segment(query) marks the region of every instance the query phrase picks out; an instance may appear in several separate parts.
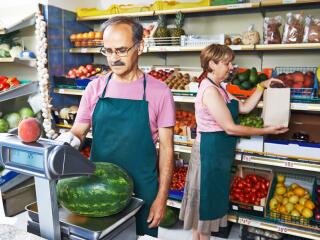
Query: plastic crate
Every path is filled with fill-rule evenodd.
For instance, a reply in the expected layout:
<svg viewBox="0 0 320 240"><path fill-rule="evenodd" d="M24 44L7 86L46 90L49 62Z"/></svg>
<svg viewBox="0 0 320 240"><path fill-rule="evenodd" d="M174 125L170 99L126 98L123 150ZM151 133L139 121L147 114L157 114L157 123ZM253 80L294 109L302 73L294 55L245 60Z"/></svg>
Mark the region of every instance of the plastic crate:
<svg viewBox="0 0 320 240"><path fill-rule="evenodd" d="M275 73L273 73L273 76L277 76L282 73L287 73L285 74L292 73L298 71L302 72L304 74L309 71L312 71L314 74L314 84L313 88L291 88L291 99L296 100L310 100L317 99L318 97L318 90L319 86L318 85L318 81L316 73L317 67L276 67L275 69Z"/></svg>
<svg viewBox="0 0 320 240"><path fill-rule="evenodd" d="M311 228L315 226L314 218L297 217L291 216L290 214L286 214L274 211L269 208L269 204L271 199L273 198L277 182L277 181L276 177L278 173L286 177L285 184L285 185L289 183L296 183L308 190L310 194L314 194L314 189L316 184L315 177L295 174L291 174L278 172L275 174L275 178L271 185L270 192L267 203L267 211L266 218L270 221L279 222L284 223L288 225L308 227L312 227ZM314 200L314 195L312 195L310 199Z"/></svg>

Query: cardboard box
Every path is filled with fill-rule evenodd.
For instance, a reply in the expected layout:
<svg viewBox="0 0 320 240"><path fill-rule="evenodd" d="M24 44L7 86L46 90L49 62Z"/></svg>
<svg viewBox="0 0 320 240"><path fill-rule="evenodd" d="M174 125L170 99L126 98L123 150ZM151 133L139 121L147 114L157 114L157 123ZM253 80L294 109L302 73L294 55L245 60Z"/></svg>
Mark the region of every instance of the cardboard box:
<svg viewBox="0 0 320 240"><path fill-rule="evenodd" d="M260 152L260 153L264 152L264 137L262 136L252 136L247 138L243 137L239 138L236 147L236 149L242 152L248 152L246 151L256 152Z"/></svg>
<svg viewBox="0 0 320 240"><path fill-rule="evenodd" d="M230 208L232 211L241 212L247 214L261 217L265 217L267 209L266 203L269 198L269 197L271 186L274 176L272 169L255 167L251 166L243 165L239 164L235 176L239 176L243 178L247 176L249 174L254 174L263 177L268 180L269 180L269 187L267 195L265 198L261 199L260 204L259 206L252 204L235 201L230 200Z"/></svg>
<svg viewBox="0 0 320 240"><path fill-rule="evenodd" d="M290 118L290 88L269 88L264 91L263 100L263 106L262 117L264 121L264 126L281 126L288 127Z"/></svg>

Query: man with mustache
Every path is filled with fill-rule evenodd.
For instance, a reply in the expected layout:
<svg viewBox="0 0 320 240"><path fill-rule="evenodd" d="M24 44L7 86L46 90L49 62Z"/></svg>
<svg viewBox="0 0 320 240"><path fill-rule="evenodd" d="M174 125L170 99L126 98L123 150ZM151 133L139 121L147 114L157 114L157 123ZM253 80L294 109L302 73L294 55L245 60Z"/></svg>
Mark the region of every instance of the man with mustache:
<svg viewBox="0 0 320 240"><path fill-rule="evenodd" d="M136 197L143 199L145 203L137 215L137 235L145 234L157 237L159 224L165 213L167 197L173 169L173 127L175 123L175 108L173 98L170 90L165 84L140 70L138 66L138 57L142 54L144 46L143 37L143 27L130 17L114 17L104 23L103 47L100 52L105 55L112 72L106 76L93 80L87 87L81 100L75 123L70 132L61 135L57 140L67 142L76 147L83 141L91 126L93 135L90 160L100 162L111 162L127 170L134 180L134 190ZM159 140L159 159L156 151L155 144Z"/></svg>

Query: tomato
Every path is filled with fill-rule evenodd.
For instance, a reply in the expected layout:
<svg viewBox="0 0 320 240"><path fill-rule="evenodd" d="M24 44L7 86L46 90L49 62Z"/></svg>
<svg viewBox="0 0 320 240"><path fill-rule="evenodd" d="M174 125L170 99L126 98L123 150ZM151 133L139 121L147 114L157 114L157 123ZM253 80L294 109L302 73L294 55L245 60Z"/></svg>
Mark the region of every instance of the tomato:
<svg viewBox="0 0 320 240"><path fill-rule="evenodd" d="M244 189L244 193L251 193L251 187L247 187L245 188Z"/></svg>
<svg viewBox="0 0 320 240"><path fill-rule="evenodd" d="M241 189L244 188L244 183L241 181L240 180L237 187Z"/></svg>
<svg viewBox="0 0 320 240"><path fill-rule="evenodd" d="M14 86L15 87L20 85L20 81L14 77L15 78L10 78L5 81L11 86Z"/></svg>
<svg viewBox="0 0 320 240"><path fill-rule="evenodd" d="M10 88L10 86L7 82L3 81L5 82L0 83L0 91L4 91Z"/></svg>

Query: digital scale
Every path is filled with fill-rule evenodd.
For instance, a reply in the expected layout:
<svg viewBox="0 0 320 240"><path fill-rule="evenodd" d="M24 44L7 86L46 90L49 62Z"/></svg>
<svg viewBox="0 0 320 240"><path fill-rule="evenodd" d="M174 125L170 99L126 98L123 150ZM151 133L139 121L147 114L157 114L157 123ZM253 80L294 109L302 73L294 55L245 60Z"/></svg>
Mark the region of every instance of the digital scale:
<svg viewBox="0 0 320 240"><path fill-rule="evenodd" d="M95 170L95 165L87 159L78 151L68 144L56 141L40 138L37 142L31 143L23 143L16 135L8 134L0 134L0 163L4 165L6 169L12 170L27 175L34 176L37 198L37 202L26 206L29 215L28 226L28 232L37 234L44 238L51 240L69 239L76 240L89 239L100 240L137 240L134 214L135 215L144 203L141 199L133 198L127 207L119 213L108 217L97 218L93 218L76 215L63 208L58 208L56 190L56 180L63 178L93 174Z"/></svg>

